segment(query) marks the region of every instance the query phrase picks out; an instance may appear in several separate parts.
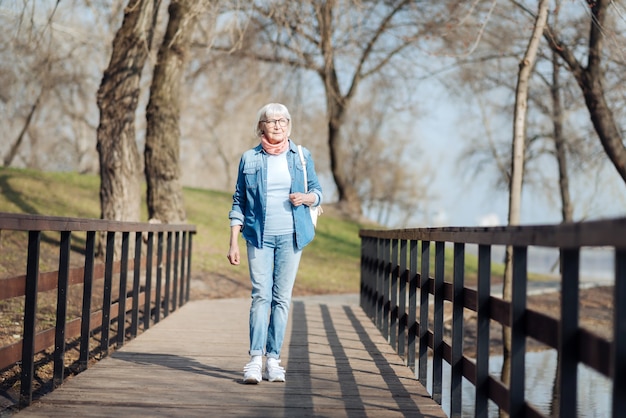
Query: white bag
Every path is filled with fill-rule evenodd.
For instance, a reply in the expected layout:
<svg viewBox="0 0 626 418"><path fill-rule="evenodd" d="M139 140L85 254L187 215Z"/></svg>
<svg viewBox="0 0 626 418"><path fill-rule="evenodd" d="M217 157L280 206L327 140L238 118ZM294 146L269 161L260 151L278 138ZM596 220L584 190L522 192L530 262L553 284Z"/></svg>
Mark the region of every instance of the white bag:
<svg viewBox="0 0 626 418"><path fill-rule="evenodd" d="M316 207L309 207L309 210L312 222L314 226L315 227L316 227L317 221L318 216L322 214L323 212L321 205Z"/></svg>
<svg viewBox="0 0 626 418"><path fill-rule="evenodd" d="M317 224L317 217L323 213L322 205L319 205L315 207L308 207L312 222L315 228ZM306 162L304 158L301 145L298 145L298 150L302 165L303 165L305 194L308 192L308 184L307 177Z"/></svg>

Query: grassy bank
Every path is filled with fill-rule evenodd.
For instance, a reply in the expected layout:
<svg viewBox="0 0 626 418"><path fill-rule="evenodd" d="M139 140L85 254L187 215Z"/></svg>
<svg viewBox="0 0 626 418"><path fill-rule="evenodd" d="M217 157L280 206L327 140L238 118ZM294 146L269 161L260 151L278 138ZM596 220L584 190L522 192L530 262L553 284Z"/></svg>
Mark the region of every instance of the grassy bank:
<svg viewBox="0 0 626 418"><path fill-rule="evenodd" d="M231 266L226 259L229 240L229 227L228 214L231 204L232 193L198 189L184 188L184 196L188 222L197 225L198 233L194 238L192 272L193 278L192 297L227 297L248 295L248 269L245 261L238 267ZM99 181L98 176L73 173L53 173L19 169L0 168L0 211L5 212L88 218L100 218ZM295 294L352 293L358 291L360 244L358 233L361 224L341 219L334 212L332 207L326 205L326 212L320 219L315 240L304 252L295 290ZM3 237L3 250L0 256L0 272L5 276L23 274L21 260L15 260L10 250L10 243ZM142 221L147 220L147 211L144 204ZM245 244L240 240L241 249L245 252Z"/></svg>

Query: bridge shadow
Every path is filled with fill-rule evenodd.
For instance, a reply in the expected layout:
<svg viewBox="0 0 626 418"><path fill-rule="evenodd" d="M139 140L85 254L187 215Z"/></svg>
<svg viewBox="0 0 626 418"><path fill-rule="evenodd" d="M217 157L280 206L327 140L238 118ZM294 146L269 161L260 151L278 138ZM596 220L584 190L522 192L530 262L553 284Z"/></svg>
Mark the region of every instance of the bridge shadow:
<svg viewBox="0 0 626 418"><path fill-rule="evenodd" d="M292 326L292 330L289 348L289 358L297 358L301 361L302 395L295 397L291 394L285 391L283 403L287 408L295 408L302 407L308 410L313 410L314 404L312 394L312 388L309 347L309 334L305 304L300 301L294 301L291 308Z"/></svg>
<svg viewBox="0 0 626 418"><path fill-rule="evenodd" d="M383 408L407 417L428 417L430 413L422 411L414 399L414 394L409 393L403 382L407 377L398 377L382 352L370 337L351 306L343 305L342 309L348 320L348 329L345 322L340 325L333 318L339 311L334 311L326 304L319 304L323 331L334 362L331 367L335 368L335 375L338 380L339 392L329 400L343 402L343 412L339 415L353 418L367 416L372 408ZM306 303L295 301L292 305L292 332L289 350L289 362L298 361L298 371L303 376L298 376L302 391L295 397L293 393L285 392L283 402L287 408L305 408L310 411L315 410L314 404L323 404L318 398L327 396L315 390L313 379L318 379L311 370L311 345ZM360 392L369 391L371 382L363 385L364 374L373 372L355 369L355 361L373 361L384 384L380 389L385 391L398 407L385 408L382 404L377 404L376 397L370 398ZM355 354L353 348L346 349L346 333L352 336L351 341L358 340L363 347L360 354Z"/></svg>
<svg viewBox="0 0 626 418"><path fill-rule="evenodd" d="M225 369L208 365L188 357L170 354L152 353L144 353L125 351L116 351L109 357L120 360L140 365L155 365L181 371L198 374L204 376L230 380L238 383L242 383L240 374L231 369Z"/></svg>
<svg viewBox="0 0 626 418"><path fill-rule="evenodd" d="M359 336L362 344L371 357L386 385L389 393L393 393L393 398L399 409L405 416L414 417L427 417L431 415L422 411L413 398L414 394L409 393L401 379L395 372L383 354L377 347L376 343L372 340L350 306L343 307L345 313L355 330L355 334Z"/></svg>

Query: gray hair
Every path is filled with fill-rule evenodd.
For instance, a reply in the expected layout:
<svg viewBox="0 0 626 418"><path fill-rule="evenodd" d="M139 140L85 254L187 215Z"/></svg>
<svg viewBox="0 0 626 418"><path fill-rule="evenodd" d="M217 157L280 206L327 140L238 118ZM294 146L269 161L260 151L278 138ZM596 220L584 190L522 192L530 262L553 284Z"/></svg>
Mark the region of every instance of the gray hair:
<svg viewBox="0 0 626 418"><path fill-rule="evenodd" d="M257 121L254 128L255 136L258 137L262 136L263 130L261 124L263 122L269 118L278 118L285 117L289 122L287 128L287 136L289 137L291 134L291 127L292 127L290 114L286 106L282 104L278 103L270 103L265 105L258 111L257 116Z"/></svg>

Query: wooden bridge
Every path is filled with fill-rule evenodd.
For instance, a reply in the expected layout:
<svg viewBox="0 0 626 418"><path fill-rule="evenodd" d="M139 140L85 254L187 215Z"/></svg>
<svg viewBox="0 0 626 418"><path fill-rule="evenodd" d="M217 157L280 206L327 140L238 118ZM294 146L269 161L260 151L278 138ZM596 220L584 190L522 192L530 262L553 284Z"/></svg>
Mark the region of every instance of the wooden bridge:
<svg viewBox="0 0 626 418"><path fill-rule="evenodd" d="M249 299L206 300L187 303L173 314L84 372L71 378L56 390L36 401L18 413L16 417L190 417L235 416L258 417L445 417L441 407L431 398L358 305L358 297L295 298L285 341L282 364L287 370L286 383L271 383L264 381L258 385L242 385L242 369L247 360Z"/></svg>
<svg viewBox="0 0 626 418"><path fill-rule="evenodd" d="M551 415L570 417L579 415L577 393L586 382L578 382L577 367L584 365L612 381L610 417L622 418L626 409L626 218L559 225L477 228L425 228L381 231L361 230L361 293L349 301L330 297L294 299L283 357L287 373L287 383L241 384L242 369L247 360L249 299L188 302L194 225L165 225L6 214L0 213L0 230L26 232L26 275L2 280L0 301L23 301L22 339L0 349L0 370L20 368L19 416L252 416L381 417L388 416L443 417L443 393L450 393L449 414L462 417L462 399L473 398L474 417L489 417L492 405L514 417L546 417L526 396L526 342L530 338L556 351L558 358ZM580 324L581 255L586 249L609 248L614 263L612 308L612 336L604 336ZM560 273L557 317L527 307L529 253L533 247L550 248L558 253ZM507 383L489 371L491 324L510 330L510 375ZM511 297L509 301L492 295L492 247L505 247L512 262ZM54 326L39 323L38 296L56 290ZM58 271L39 272L44 240L47 258L58 249ZM475 317L475 349L465 350L465 314ZM468 287L465 283L471 265L464 260L471 247L476 251L476 282ZM97 235L106 235L105 263L95 263L95 244ZM48 367L53 364L51 392L42 397L45 388L37 372ZM70 264L70 249L82 249L84 266ZM68 306L68 292L80 291L80 306ZM443 385L443 362L449 364L449 384ZM81 373L68 377L64 374L76 364ZM464 381L474 386L470 393L464 393ZM443 321L446 308L451 314L451 322ZM51 358L47 365L40 362L42 356ZM104 292L93 292L95 283ZM424 388L431 382L431 394Z"/></svg>

